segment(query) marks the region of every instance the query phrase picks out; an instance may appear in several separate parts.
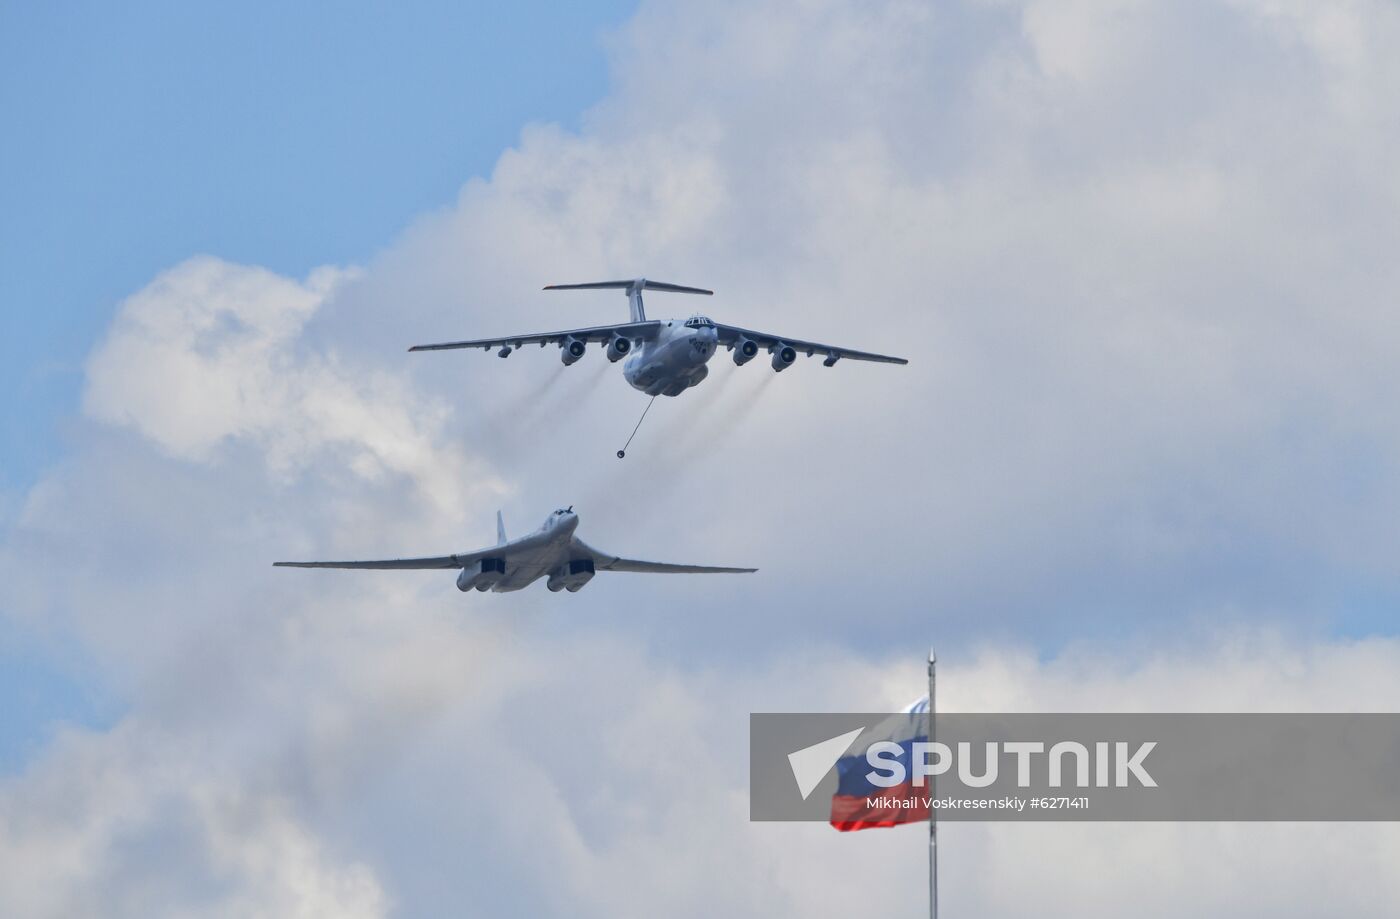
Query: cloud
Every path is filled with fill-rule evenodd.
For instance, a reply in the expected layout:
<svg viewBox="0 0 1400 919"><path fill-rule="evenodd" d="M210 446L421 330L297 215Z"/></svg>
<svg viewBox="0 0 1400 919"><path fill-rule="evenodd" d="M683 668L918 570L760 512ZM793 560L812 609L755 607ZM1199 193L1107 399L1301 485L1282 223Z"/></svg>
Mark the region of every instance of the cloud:
<svg viewBox="0 0 1400 919"><path fill-rule="evenodd" d="M247 776L228 774L219 764L183 749L191 738L173 738L150 726L131 721L103 735L71 733L59 737L26 782L0 795L0 851L5 855L0 897L10 915L199 916L327 916L372 917L388 915L389 903L372 873L362 864L339 860L273 795L255 793L245 785Z"/></svg>
<svg viewBox="0 0 1400 919"><path fill-rule="evenodd" d="M395 374L343 366L333 350L309 355L295 353L302 327L339 285L357 273L321 267L302 284L257 267L235 265L207 256L192 259L166 272L123 304L105 341L90 360L84 410L95 421L132 427L168 453L185 460L207 461L221 444L240 440L254 444L272 471L285 477L301 472L329 453L364 479L396 474L410 478L432 499L450 505L463 500L463 481L482 476L456 446L439 441L448 407L409 391ZM494 476L485 483L501 488Z"/></svg>
<svg viewBox="0 0 1400 919"><path fill-rule="evenodd" d="M823 826L749 825L744 790L747 710L894 707L921 691L918 659L862 659L840 652L788 656L752 674L676 666L622 636L561 643L542 630L493 643L481 629L439 623L417 630L353 636L283 663L263 694L240 688L243 705L206 726L164 717L160 728L137 717L109 733L65 736L26 776L8 781L0 796L5 851L4 900L41 916L99 901L136 912L251 912L380 914L390 902L409 915L471 902L482 911L522 910L583 915L841 914L861 907L911 915L921 908L923 844L913 829L841 837ZM1242 907L1245 888L1285 916L1316 910L1316 878L1350 879L1326 885L1330 896L1358 915L1386 915L1397 893L1384 866L1400 852L1400 838L1390 825L1289 826L1104 824L1091 826L949 825L942 831L947 904L989 915L1114 913L1145 897L1149 916L1187 905L1214 916ZM1400 648L1393 639L1308 644L1263 633L1225 637L1217 652L1174 649L1140 658L1078 652L1039 662L1032 653L996 648L942 668L940 692L949 710L1236 710L1393 709L1400 701Z"/></svg>
<svg viewBox="0 0 1400 919"><path fill-rule="evenodd" d="M728 497L684 509L699 552L717 538L784 579L790 601L757 624L766 643L812 624L861 640L845 610L869 581L918 583L885 593L885 621L898 628L926 621L929 609L976 610L978 621L1057 642L1064 622L1102 628L1124 611L1169 630L1184 613L1281 609L1363 631L1376 625L1337 584L1393 596L1398 572L1382 547L1394 540L1398 492L1385 460L1397 450L1390 367L1400 345L1388 314L1398 282L1384 240L1395 239L1391 169L1370 154L1394 141L1383 121L1358 122L1313 80L1312 21L1251 4L883 4L872 8L817 2L798 15L761 6L716 7L652 4L617 39L618 89L578 134L531 128L488 180L469 182L455 208L427 217L322 309L307 332L319 340L362 330L361 347L605 320L622 315L618 296L538 293L540 283L644 272L718 288L712 302L652 296L653 314L702 308L725 320L911 355L909 368L798 365L746 414L704 420L706 388L657 406L624 472L608 463L643 406L615 377L584 401L561 398L542 423L483 437L483 406L506 406L544 375L553 355L528 349L503 362L477 354L419 355L405 367L426 391L455 394L454 432L554 502L601 495L589 518L612 530L642 520L627 495L661 496L678 486ZM1394 96L1377 39L1368 37L1369 87L1379 101ZM702 464L663 444L703 425ZM824 521L797 540L780 523L816 514ZM1361 5L1338 13L1347 22L1389 22ZM559 463L560 449L598 462Z"/></svg>
<svg viewBox="0 0 1400 919"><path fill-rule="evenodd" d="M585 915L826 914L920 910L924 848L913 830L839 838L820 827L751 826L745 817L744 732L749 710L892 707L919 693L921 650L935 640L944 654L948 704L969 709L1393 709L1396 703L1397 477L1394 170L1395 16L1378 4L966 2L813 3L649 3L613 40L617 89L573 132L535 125L451 206L425 216L366 265L290 277L205 256L176 265L124 302L92 360L72 451L7 516L0 566L8 622L78 643L122 713L112 728L69 729L0 789L0 905L6 913L340 914L495 912ZM996 915L1247 911L1246 888L1277 914L1315 914L1319 901L1363 915L1393 912L1395 836L1387 827L951 827L945 864L950 910ZM612 458L646 403L607 367L559 368L553 352L406 354L410 343L622 319L620 296L539 292L541 284L639 274L717 288L714 299L650 297L654 316L703 308L724 321L911 356L908 368L803 362L783 375L719 364L701 389L657 404L623 463ZM513 533L561 503L577 504L589 542L631 556L761 567L750 579L600 576L581 594L462 595L434 573L274 572L274 558L435 554L491 542L491 511L503 504Z"/></svg>

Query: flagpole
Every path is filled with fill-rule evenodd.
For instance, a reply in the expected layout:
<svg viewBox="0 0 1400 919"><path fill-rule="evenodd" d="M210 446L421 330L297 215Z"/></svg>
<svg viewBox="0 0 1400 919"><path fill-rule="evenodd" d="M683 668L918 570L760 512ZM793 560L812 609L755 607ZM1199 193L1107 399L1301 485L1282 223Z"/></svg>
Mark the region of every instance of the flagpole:
<svg viewBox="0 0 1400 919"><path fill-rule="evenodd" d="M937 919L938 913L937 833L936 810L934 803L936 796L936 776L929 776L929 885L930 919ZM928 706L927 710L928 726L928 740L931 747L935 739L935 685L936 655L931 647L928 659Z"/></svg>

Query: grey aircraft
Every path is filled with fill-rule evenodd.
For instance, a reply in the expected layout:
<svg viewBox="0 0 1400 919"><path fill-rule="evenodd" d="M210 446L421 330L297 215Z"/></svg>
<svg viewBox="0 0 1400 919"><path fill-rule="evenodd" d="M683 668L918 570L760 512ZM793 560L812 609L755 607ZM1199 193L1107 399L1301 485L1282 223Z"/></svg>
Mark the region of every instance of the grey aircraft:
<svg viewBox="0 0 1400 919"><path fill-rule="evenodd" d="M824 355L823 365L830 368L841 359L907 364L906 359L780 336L717 323L699 313L685 320L648 320L641 295L644 290L710 295L713 291L638 278L637 279L547 286L544 290L625 289L630 309L630 322L559 331L421 345L409 348L414 351L482 348L504 358L527 344L558 345L562 362L570 366L584 356L589 342L600 343L610 363L626 358L624 377L631 386L653 397L663 395L674 397L704 380L708 374L707 364L720 345L731 351L735 365L747 364L763 348L771 355L771 368L779 373L793 364L799 353Z"/></svg>
<svg viewBox="0 0 1400 919"><path fill-rule="evenodd" d="M497 514L497 546L466 553L434 557L363 561L274 562L276 566L310 568L382 569L460 569L456 582L459 590L506 592L521 590L544 576L549 591L577 592L599 571L651 573L753 573L755 568L717 567L651 562L618 557L592 548L575 536L579 518L571 507L553 511L538 530L514 540L507 539L501 513Z"/></svg>

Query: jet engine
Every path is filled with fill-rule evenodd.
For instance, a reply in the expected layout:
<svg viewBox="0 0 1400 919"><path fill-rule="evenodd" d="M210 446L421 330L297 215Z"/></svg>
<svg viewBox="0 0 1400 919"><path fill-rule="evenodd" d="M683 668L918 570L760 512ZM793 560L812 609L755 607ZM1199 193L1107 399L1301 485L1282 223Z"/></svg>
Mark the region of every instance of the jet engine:
<svg viewBox="0 0 1400 919"><path fill-rule="evenodd" d="M750 339L746 338L741 338L732 349L734 365L741 366L755 357L759 350L758 344Z"/></svg>
<svg viewBox="0 0 1400 919"><path fill-rule="evenodd" d="M631 340L621 335L614 335L610 341L606 350L607 359L611 362L616 362L625 356L630 352L632 345Z"/></svg>
<svg viewBox="0 0 1400 919"><path fill-rule="evenodd" d="M550 573L547 583L548 590L555 592L566 589L570 592L576 592L594 576L595 572L594 562L590 559L574 559Z"/></svg>
<svg viewBox="0 0 1400 919"><path fill-rule="evenodd" d="M586 342L568 335L561 343L561 361L566 366L571 365L579 360L586 351Z"/></svg>
<svg viewBox="0 0 1400 919"><path fill-rule="evenodd" d="M791 346L782 343L778 343L773 350L771 363L772 369L776 372L781 372L796 361L797 354L796 350Z"/></svg>
<svg viewBox="0 0 1400 919"><path fill-rule="evenodd" d="M464 567L457 578L457 586L460 591L466 592L472 589L484 592L493 586L504 577L505 569L504 559L498 558L483 558L473 565Z"/></svg>

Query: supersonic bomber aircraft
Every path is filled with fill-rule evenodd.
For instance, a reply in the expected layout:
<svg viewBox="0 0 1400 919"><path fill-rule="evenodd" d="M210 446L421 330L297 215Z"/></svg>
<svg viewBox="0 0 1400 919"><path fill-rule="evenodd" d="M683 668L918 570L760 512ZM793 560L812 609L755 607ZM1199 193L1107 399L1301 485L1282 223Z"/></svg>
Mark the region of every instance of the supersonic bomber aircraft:
<svg viewBox="0 0 1400 919"><path fill-rule="evenodd" d="M579 518L571 507L553 511L538 530L514 540L507 539L501 513L497 514L497 546L466 553L434 557L363 561L274 562L275 566L309 568L381 569L461 569L456 581L459 591L517 592L544 576L549 590L577 592L599 571L651 573L753 573L755 568L717 567L651 562L619 557L594 549L575 536Z"/></svg>

